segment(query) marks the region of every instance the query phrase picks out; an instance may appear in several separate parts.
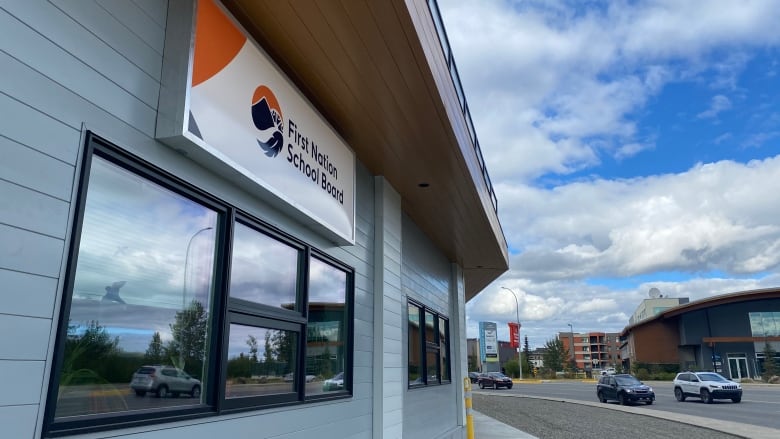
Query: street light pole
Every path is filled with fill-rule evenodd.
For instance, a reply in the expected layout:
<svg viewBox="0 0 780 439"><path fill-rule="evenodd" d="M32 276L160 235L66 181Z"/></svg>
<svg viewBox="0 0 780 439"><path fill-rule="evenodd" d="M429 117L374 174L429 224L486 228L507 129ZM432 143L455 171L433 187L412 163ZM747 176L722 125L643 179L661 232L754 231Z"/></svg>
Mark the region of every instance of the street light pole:
<svg viewBox="0 0 780 439"><path fill-rule="evenodd" d="M574 362L576 368L576 360L574 346L573 328L571 323L567 323L570 329L570 345L572 361Z"/></svg>
<svg viewBox="0 0 780 439"><path fill-rule="evenodd" d="M519 308L519 302L517 296L514 291L508 288L502 286L501 288L506 290L510 292L514 296L516 303L516 320L518 327L518 340L517 344L518 356L519 378L521 380L523 379L523 375L522 371L523 371L521 358L520 343L520 331Z"/></svg>
<svg viewBox="0 0 780 439"><path fill-rule="evenodd" d="M187 275L188 259L191 245L195 237L202 232L213 229L213 227L209 226L201 229L195 232L189 239L185 254L184 277L183 281L182 298L182 310L185 310L186 306L186 287Z"/></svg>

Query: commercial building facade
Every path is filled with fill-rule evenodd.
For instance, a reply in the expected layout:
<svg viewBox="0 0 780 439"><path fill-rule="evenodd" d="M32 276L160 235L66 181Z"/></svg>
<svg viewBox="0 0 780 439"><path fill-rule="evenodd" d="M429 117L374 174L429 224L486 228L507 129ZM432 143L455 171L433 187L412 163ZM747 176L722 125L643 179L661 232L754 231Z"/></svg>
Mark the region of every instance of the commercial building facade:
<svg viewBox="0 0 780 439"><path fill-rule="evenodd" d="M220 436L357 438L464 437L462 377L466 374L465 302L508 268L508 256L493 192L435 2L407 1L301 4L296 2L216 1L52 2L19 0L0 5L0 110L0 147L3 159L0 169L0 280L7 290L0 302L0 325L8 335L0 343L0 374L9 378L0 405L0 419L9 438L90 437L184 438Z"/></svg>
<svg viewBox="0 0 780 439"><path fill-rule="evenodd" d="M676 367L682 370L715 370L732 379L753 378L759 377L763 371L764 352L767 345L776 353L780 350L780 290L773 288L725 294L684 304L661 312L656 316L627 327L621 334L623 366L627 368L638 363L652 365Z"/></svg>

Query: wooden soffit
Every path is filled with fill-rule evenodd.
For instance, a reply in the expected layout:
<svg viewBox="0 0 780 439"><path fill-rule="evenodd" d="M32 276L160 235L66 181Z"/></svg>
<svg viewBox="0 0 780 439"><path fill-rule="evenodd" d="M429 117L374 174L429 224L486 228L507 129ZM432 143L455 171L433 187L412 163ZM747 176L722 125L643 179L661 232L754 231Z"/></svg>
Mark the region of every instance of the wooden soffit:
<svg viewBox="0 0 780 439"><path fill-rule="evenodd" d="M464 269L467 301L509 268L507 245L478 162L426 0L354 0L294 1L222 0L226 7L343 137L372 174L384 176L401 195L403 209L446 255Z"/></svg>

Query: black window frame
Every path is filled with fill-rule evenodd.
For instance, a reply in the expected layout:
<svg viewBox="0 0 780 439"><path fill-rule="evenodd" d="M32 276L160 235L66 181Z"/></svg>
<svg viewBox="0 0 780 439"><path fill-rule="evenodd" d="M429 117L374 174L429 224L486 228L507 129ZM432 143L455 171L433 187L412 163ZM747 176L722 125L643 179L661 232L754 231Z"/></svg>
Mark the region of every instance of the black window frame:
<svg viewBox="0 0 780 439"><path fill-rule="evenodd" d="M448 317L417 301L412 299L407 299L407 326L408 324L408 311L409 307L417 307L420 318L420 327L418 345L420 348L419 354L420 362L420 375L423 379L418 383L413 383L409 381L409 375L408 370L409 364L407 360L407 372L406 376L407 384L408 389L423 388L434 386L443 385L452 383L451 367L451 337L449 321ZM429 379L427 359L429 354L433 354L437 359L438 367L436 373L437 378L433 381ZM434 342L427 341L426 334L426 316L432 315L434 322L433 332L434 336ZM447 339L443 343L447 360L446 365L442 364L442 350L441 332L438 323L445 322L445 337ZM407 333L407 355L409 355L409 350L413 345L411 338L413 334ZM443 372L446 368L446 375L450 379L442 379Z"/></svg>
<svg viewBox="0 0 780 439"><path fill-rule="evenodd" d="M70 236L53 359L43 419L43 437L57 437L165 423L279 406L291 406L326 400L349 398L353 396L354 352L354 305L355 269L307 243L213 195L161 168L123 149L91 131L87 131L83 147L83 158L79 168L78 191L74 201L75 213ZM203 379L204 385L201 403L196 405L94 414L76 416L67 420L55 419L59 381L63 365L64 350L70 312L88 188L93 157L99 157L141 178L215 211L218 215L215 244L213 304L206 361L209 366ZM305 373L307 316L308 262L312 256L346 272L345 299L345 369L344 390L323 395L305 396ZM295 393L231 399L225 399L228 338L231 323L235 323L283 329L298 328L299 339L295 362ZM248 226L277 240L300 250L295 312L288 311L229 297L231 259L233 230L237 222Z"/></svg>

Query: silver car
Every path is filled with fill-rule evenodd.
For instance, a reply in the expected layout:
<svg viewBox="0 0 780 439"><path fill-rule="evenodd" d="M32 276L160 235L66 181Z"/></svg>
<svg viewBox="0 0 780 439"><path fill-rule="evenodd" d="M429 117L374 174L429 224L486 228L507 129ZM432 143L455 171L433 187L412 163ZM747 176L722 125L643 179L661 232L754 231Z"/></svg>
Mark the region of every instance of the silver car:
<svg viewBox="0 0 780 439"><path fill-rule="evenodd" d="M133 375L130 386L135 392L137 396L143 396L148 392L156 394L156 396L162 398L170 395L176 397L180 394L188 394L194 398L199 398L201 393L201 382L180 369L170 366L151 365L140 367Z"/></svg>

